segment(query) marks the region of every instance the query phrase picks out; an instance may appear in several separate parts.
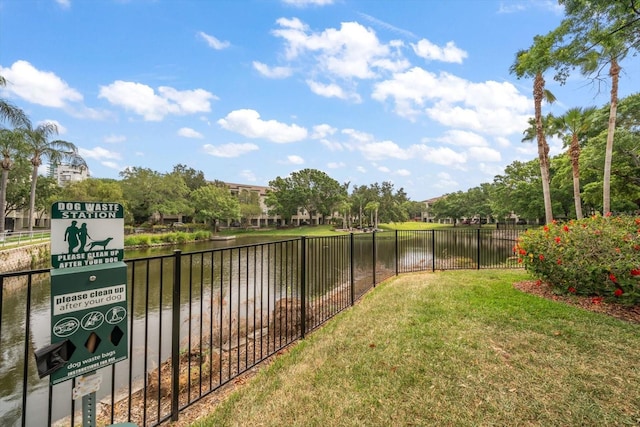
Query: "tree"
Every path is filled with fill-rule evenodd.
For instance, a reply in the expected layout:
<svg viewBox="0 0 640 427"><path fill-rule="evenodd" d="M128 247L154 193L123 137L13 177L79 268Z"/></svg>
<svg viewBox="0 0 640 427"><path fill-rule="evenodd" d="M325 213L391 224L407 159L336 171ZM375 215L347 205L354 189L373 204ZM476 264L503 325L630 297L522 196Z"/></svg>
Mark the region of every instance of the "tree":
<svg viewBox="0 0 640 427"><path fill-rule="evenodd" d="M333 214L336 206L346 195L346 189L337 181L321 171L314 169L304 169L300 171L294 172L290 175L294 191L300 194L302 206L309 214L312 217L317 215L321 217L321 222L324 223L324 217Z"/></svg>
<svg viewBox="0 0 640 427"><path fill-rule="evenodd" d="M272 212L289 219L301 209L306 210L311 217L318 215L324 220L324 216L332 215L338 203L347 195L346 186L343 186L323 172L315 169L303 169L303 170L291 173L289 177L285 178L278 177L269 183L271 190L267 192L265 203L270 207Z"/></svg>
<svg viewBox="0 0 640 427"><path fill-rule="evenodd" d="M517 53L515 62L509 70L519 78L527 77L533 79L533 91L536 135L544 201L546 222L550 223L553 219L552 207L550 193L549 158L549 148L545 137L542 113L542 103L545 99L549 102L556 100L551 93L545 89L545 81L542 74L554 64L555 59L552 53L553 46L557 39L557 35L552 32L544 36L535 35L533 45L527 50L522 50Z"/></svg>
<svg viewBox="0 0 640 427"><path fill-rule="evenodd" d="M270 214L274 215L278 215L283 219L290 222L293 215L295 215L302 204L302 196L296 191L290 178L286 178L277 177L268 183L270 188L267 192L265 199L265 203L270 209Z"/></svg>
<svg viewBox="0 0 640 427"><path fill-rule="evenodd" d="M124 195L127 201L127 205L133 216L135 223L145 223L153 214L158 214L162 224L165 215L192 214L193 206L187 199L189 191L181 176L175 173L163 174L148 168L132 167L124 170L119 174L123 179L121 183Z"/></svg>
<svg viewBox="0 0 640 427"><path fill-rule="evenodd" d="M598 110L594 107L590 107L584 109L577 107L568 110L560 117L555 120L555 125L558 130L558 134L566 136L563 139L565 147L569 146L567 153L571 161L573 182L573 195L575 206L576 219L583 219L580 186L580 168L579 163L581 147L593 126L593 121L594 113Z"/></svg>
<svg viewBox="0 0 640 427"><path fill-rule="evenodd" d="M178 164L174 166L172 173L171 171L172 176L180 176L190 191L195 190L203 186L208 185L203 172L186 166L182 164Z"/></svg>
<svg viewBox="0 0 640 427"><path fill-rule="evenodd" d="M241 189L237 196L238 198L240 210L241 221L244 227L246 227L250 224L250 220L255 217L262 215L262 209L260 205L260 196L259 192L255 191L250 191L246 189Z"/></svg>
<svg viewBox="0 0 640 427"><path fill-rule="evenodd" d="M617 110L619 78L621 70L620 62L632 51L637 51L640 44L638 25L640 14L633 0L627 1L593 0L560 0L559 3L565 7L565 13L567 17L564 31L571 36L571 41L564 50L569 53L564 59L564 65L559 73L561 82L566 76L568 67L579 66L583 75L594 75L597 80L604 67L608 64L611 83L609 117L603 173L603 213L610 212L611 194L611 169Z"/></svg>
<svg viewBox="0 0 640 427"><path fill-rule="evenodd" d="M350 217L351 204L348 200L347 198L346 198L339 202L338 207L339 213L340 211L343 216L343 229L347 229L351 228Z"/></svg>
<svg viewBox="0 0 640 427"><path fill-rule="evenodd" d="M15 127L30 127L30 122L28 118L24 112L20 109L4 99L0 98L0 121L6 121L10 123ZM5 87L7 82L4 77L0 76L0 87Z"/></svg>
<svg viewBox="0 0 640 427"><path fill-rule="evenodd" d="M365 207L365 212L369 213L371 217L371 222L373 225L374 230L377 229L378 223L378 211L380 206L380 202L369 202Z"/></svg>
<svg viewBox="0 0 640 427"><path fill-rule="evenodd" d="M616 143L613 148L613 160L611 170L611 183L612 195L610 203L611 211L637 211L640 207L640 135L636 132L622 128L617 131ZM603 198L602 187L603 183L602 166L605 161L605 152L604 148L607 132L603 130L601 134L588 140L582 152L581 161L581 167L586 183L583 190L583 199L593 207L599 208L603 207Z"/></svg>
<svg viewBox="0 0 640 427"><path fill-rule="evenodd" d="M0 185L0 236L5 232L5 220L7 196L7 187L9 172L13 167L15 158L21 150L24 150L24 141L21 134L17 130L0 129L0 154L2 155L2 159L0 163L1 170Z"/></svg>
<svg viewBox="0 0 640 427"><path fill-rule="evenodd" d="M502 217L514 213L519 216L531 219L544 217L545 213L545 207L541 195L542 190L538 159L526 162L515 161L505 168L504 174L495 176L491 192L491 206L493 214Z"/></svg>
<svg viewBox="0 0 640 427"><path fill-rule="evenodd" d="M217 223L221 220L234 220L240 218L240 205L237 198L232 195L227 188L222 187L210 184L199 188L191 193L191 197L196 213L196 217L206 223L211 221L214 231L217 231Z"/></svg>
<svg viewBox="0 0 640 427"><path fill-rule="evenodd" d="M73 143L61 140L56 140L50 141L51 136L58 134L58 129L56 124L51 122L45 122L34 128L29 125L21 130L30 157L30 161L33 168L32 172L29 211L28 228L31 232L33 228L33 219L36 201L36 190L38 175L38 168L41 166L43 158L47 158L50 162L55 164L64 161L73 161L86 167L86 163L78 153L77 148Z"/></svg>

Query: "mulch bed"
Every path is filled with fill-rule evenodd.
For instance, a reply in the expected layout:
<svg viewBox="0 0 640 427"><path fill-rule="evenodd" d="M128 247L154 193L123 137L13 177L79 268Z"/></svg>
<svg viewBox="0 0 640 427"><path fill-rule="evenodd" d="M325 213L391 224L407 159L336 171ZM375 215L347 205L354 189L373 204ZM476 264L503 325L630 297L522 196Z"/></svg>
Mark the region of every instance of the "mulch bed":
<svg viewBox="0 0 640 427"><path fill-rule="evenodd" d="M554 293L552 288L549 284L535 280L529 280L520 282L514 284L514 287L520 291L536 295L541 297L575 306L591 311L606 314L619 319L632 323L640 324L640 305L630 306L608 302L600 298L594 297L571 295L558 295Z"/></svg>

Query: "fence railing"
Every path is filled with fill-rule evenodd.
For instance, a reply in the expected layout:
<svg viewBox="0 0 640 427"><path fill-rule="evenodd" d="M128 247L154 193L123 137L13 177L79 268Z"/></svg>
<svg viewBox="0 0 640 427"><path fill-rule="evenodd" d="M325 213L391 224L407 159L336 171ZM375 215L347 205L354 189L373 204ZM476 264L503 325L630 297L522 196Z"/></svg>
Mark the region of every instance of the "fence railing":
<svg viewBox="0 0 640 427"><path fill-rule="evenodd" d="M97 418L100 424L133 422L141 426L153 426L178 418L181 411L225 385L346 309L375 285L394 275L409 272L461 268L515 268L519 266L511 251L518 234L516 230L431 230L358 234L298 239L194 252L127 260L129 323L129 359L97 371L104 378L96 398L101 402ZM52 386L37 375L33 351L50 343L50 286L49 269L0 274L0 416L0 425L13 426L78 425L81 421L80 404L70 398L76 379Z"/></svg>
<svg viewBox="0 0 640 427"><path fill-rule="evenodd" d="M13 245L18 246L30 241L36 242L44 240L48 240L50 237L50 230L43 230L39 231L21 231L17 232L11 231L7 231L0 233L0 248L8 247Z"/></svg>

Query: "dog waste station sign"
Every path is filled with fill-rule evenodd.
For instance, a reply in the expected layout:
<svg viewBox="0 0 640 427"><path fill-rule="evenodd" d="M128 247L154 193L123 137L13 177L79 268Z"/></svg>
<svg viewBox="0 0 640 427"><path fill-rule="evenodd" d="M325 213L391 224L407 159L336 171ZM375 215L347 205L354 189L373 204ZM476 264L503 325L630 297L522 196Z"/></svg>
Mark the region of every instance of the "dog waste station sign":
<svg viewBox="0 0 640 427"><path fill-rule="evenodd" d="M55 384L83 375L92 373L98 369L128 358L127 268L124 262L124 218L122 205L118 203L100 202L55 202L52 207L51 228L51 344L53 355L42 354L46 349L39 350L41 358L50 359L38 362L39 374L50 375L50 384Z"/></svg>

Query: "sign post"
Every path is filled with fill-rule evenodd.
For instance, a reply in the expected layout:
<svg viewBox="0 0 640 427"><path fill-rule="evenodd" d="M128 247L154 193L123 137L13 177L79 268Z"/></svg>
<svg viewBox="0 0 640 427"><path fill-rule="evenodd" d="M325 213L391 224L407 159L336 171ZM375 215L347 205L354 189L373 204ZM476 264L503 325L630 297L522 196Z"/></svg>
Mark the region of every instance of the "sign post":
<svg viewBox="0 0 640 427"><path fill-rule="evenodd" d="M65 359L61 363L58 355L49 358L57 362L55 367L49 365L50 383L54 385L83 375L81 390L74 390L74 398L82 396L84 418L90 427L95 426L95 393L100 383L95 370L128 358L127 268L124 262L124 218L122 205L117 203L99 202L55 202L52 207L51 228L51 334L52 348L61 348Z"/></svg>

